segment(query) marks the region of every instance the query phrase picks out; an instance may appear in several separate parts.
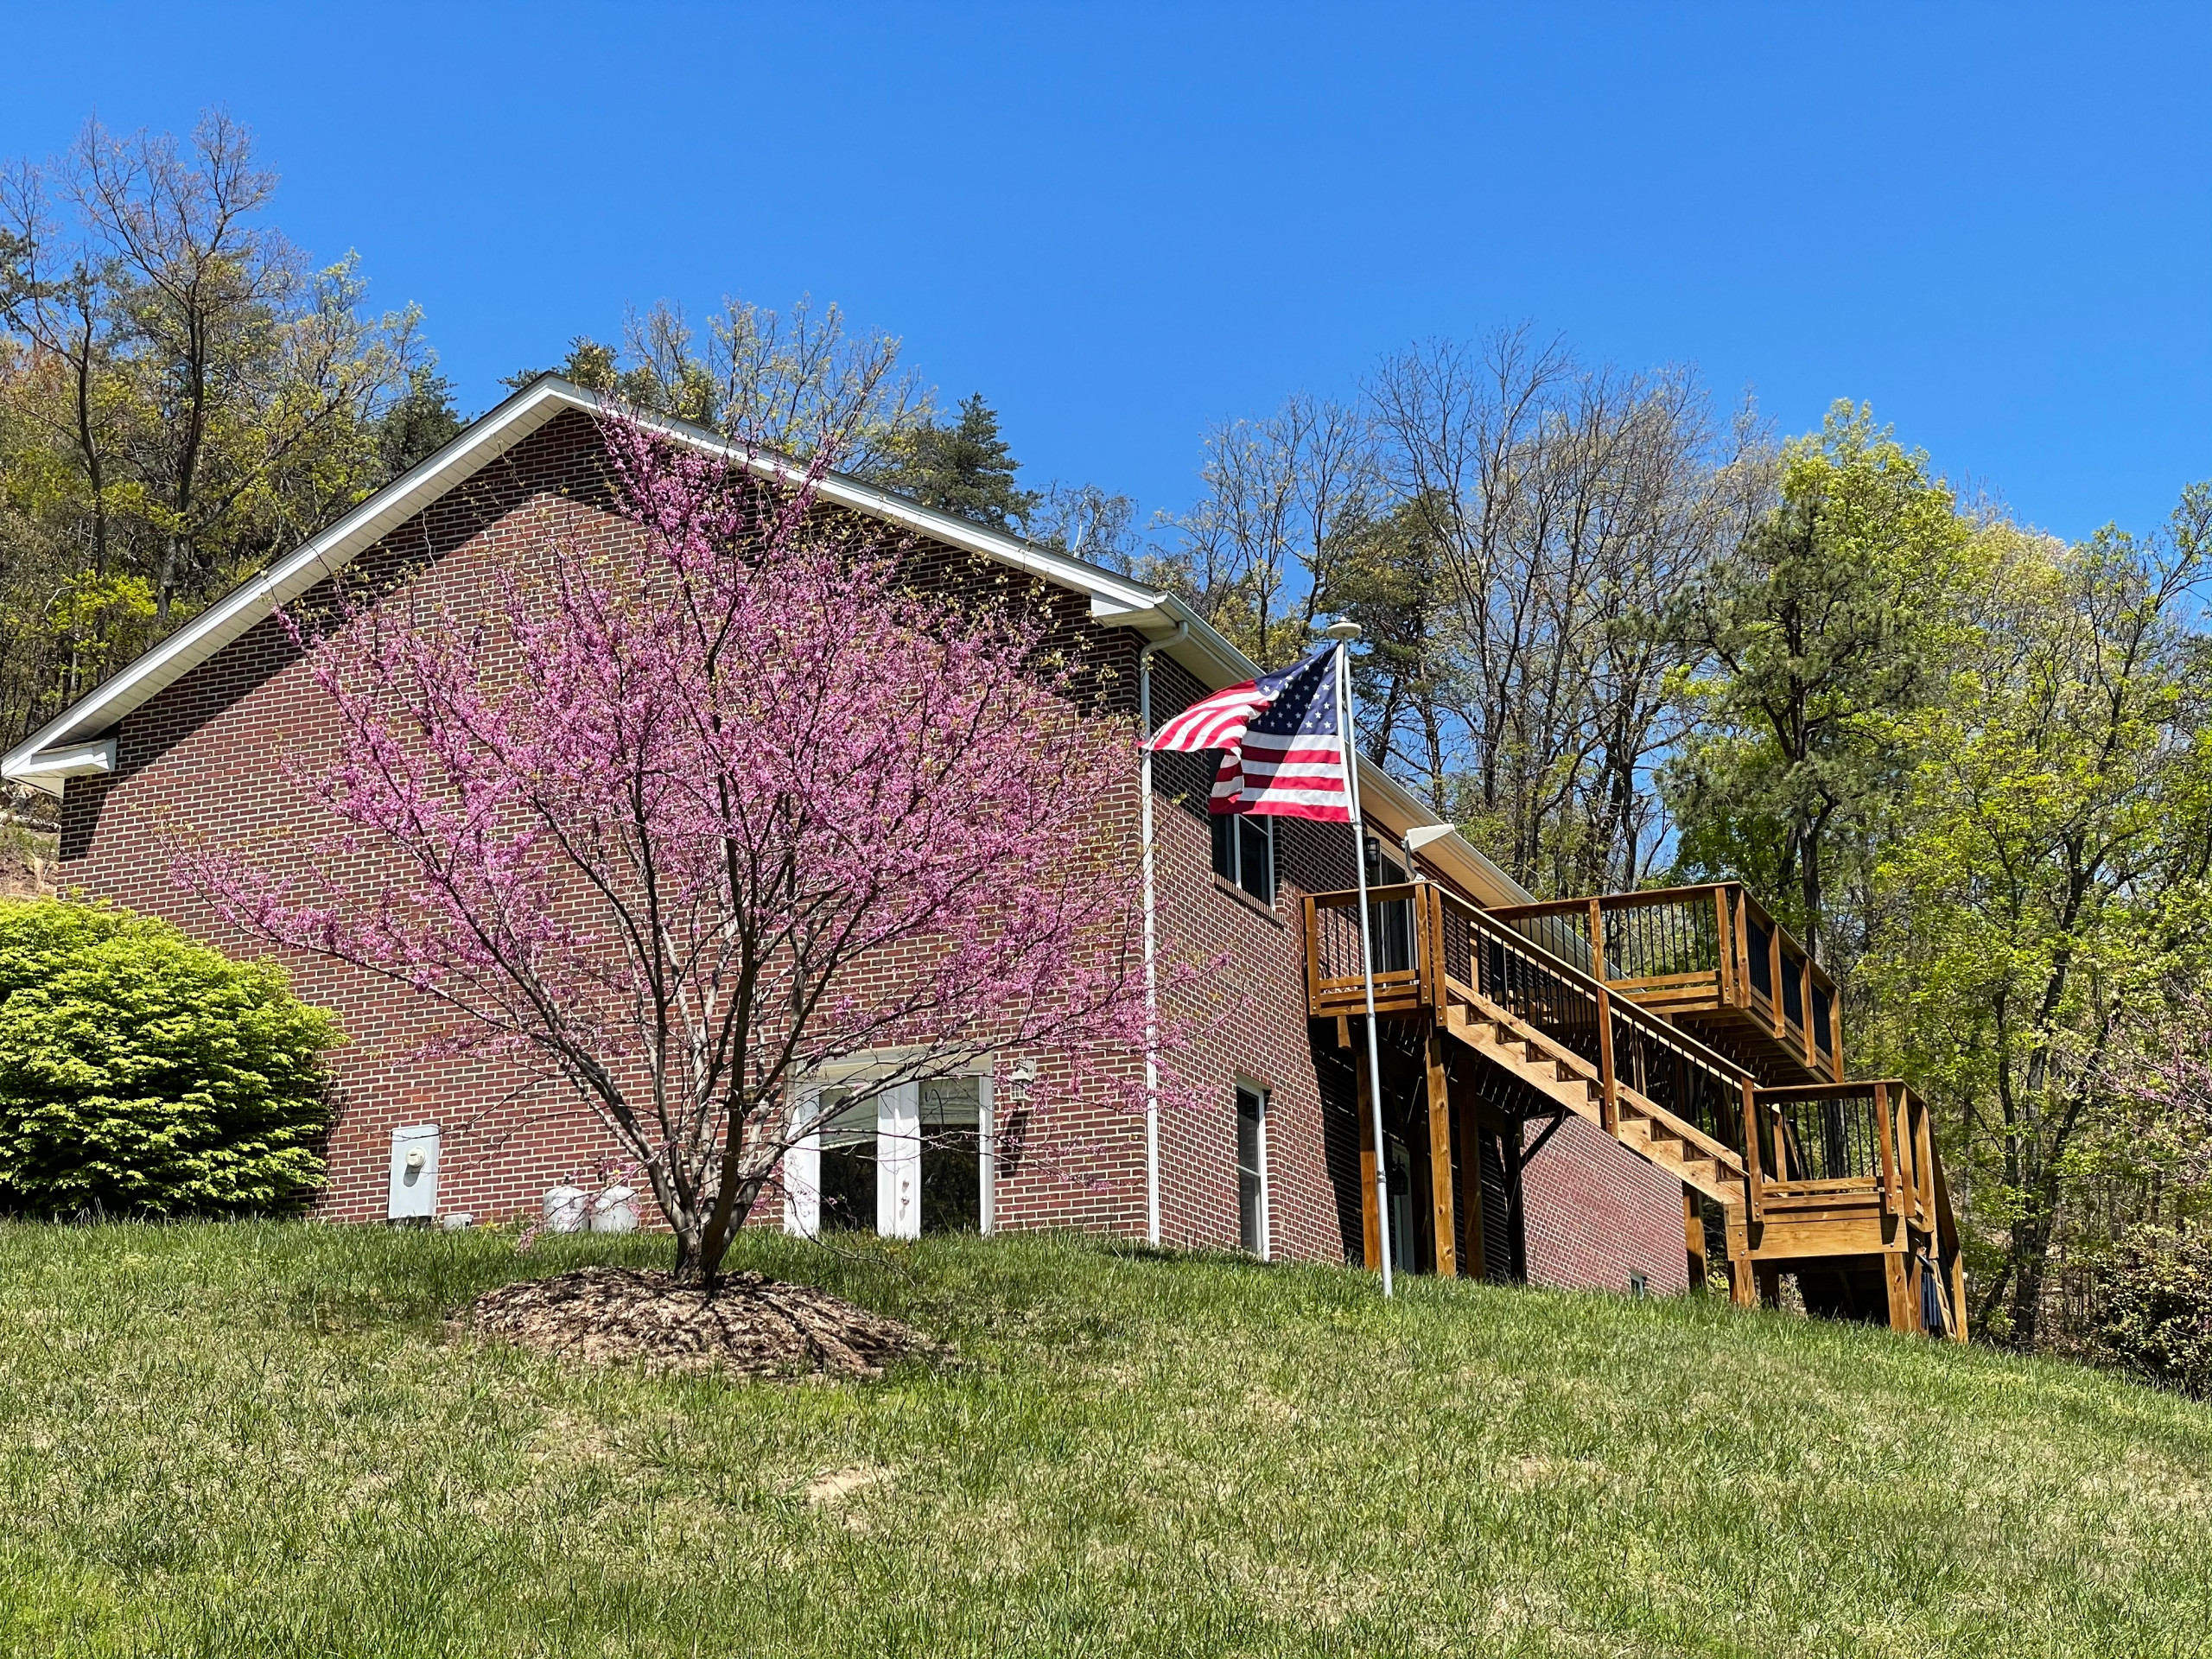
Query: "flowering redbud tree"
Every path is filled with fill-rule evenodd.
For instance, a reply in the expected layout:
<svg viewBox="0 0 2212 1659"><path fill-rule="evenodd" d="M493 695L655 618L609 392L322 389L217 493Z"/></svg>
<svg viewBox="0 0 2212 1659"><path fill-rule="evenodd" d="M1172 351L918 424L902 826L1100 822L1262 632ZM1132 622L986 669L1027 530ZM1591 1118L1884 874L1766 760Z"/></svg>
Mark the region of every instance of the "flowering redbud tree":
<svg viewBox="0 0 2212 1659"><path fill-rule="evenodd" d="M474 614L394 594L341 607L323 627L289 619L335 720L335 757L290 769L336 819L307 876L271 874L235 848L195 847L180 856L178 874L233 922L270 941L356 964L446 1005L450 1049L499 1048L567 1081L641 1172L676 1237L678 1274L712 1284L732 1240L807 1127L802 1101L818 1067L858 1055L874 1062L852 1097L966 1070L995 1053L1066 1054L1074 1076L1086 1056L1131 1051L1147 1039L1131 795L1139 772L1133 733L1122 721L1084 716L1083 664L1057 660L1016 604L980 606L932 594L880 529L816 504L820 470L781 484L610 416L602 426L630 535L549 546L540 565L498 574Z"/></svg>

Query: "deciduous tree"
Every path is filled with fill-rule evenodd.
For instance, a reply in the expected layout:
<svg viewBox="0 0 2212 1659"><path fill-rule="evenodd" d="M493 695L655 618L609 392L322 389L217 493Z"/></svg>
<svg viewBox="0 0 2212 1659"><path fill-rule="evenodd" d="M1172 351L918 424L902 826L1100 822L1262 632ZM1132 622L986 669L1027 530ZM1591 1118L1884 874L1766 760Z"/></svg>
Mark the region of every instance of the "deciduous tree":
<svg viewBox="0 0 2212 1659"><path fill-rule="evenodd" d="M178 872L236 922L273 941L354 963L442 1001L456 1017L454 1044L502 1048L563 1078L637 1163L676 1235L680 1271L708 1281L806 1124L806 1084L830 1061L875 1056L853 1100L1017 1050L1068 1057L1043 1077L1103 1074L1090 1059L1141 1046L1147 1027L1129 804L1138 766L1126 724L1084 717L1084 664L1055 659L1016 610L962 608L914 587L898 555L846 518L809 512L828 448L793 491L614 420L605 429L637 537L619 553L554 543L541 580L507 571L481 614L423 609L402 593L356 607L311 642L309 668L337 725L336 760L294 771L335 818L327 858L291 879L258 865L255 847L183 849ZM384 860L375 876L348 880L341 849L370 849Z"/></svg>
<svg viewBox="0 0 2212 1659"><path fill-rule="evenodd" d="M1866 848L1873 817L1894 797L1903 772L1900 718L1932 692L1940 676L1938 637L1973 530L1923 454L1907 451L1863 409L1839 403L1817 435L1793 442L1783 454L1779 503L1730 551L1684 588L1672 607L1675 630L1699 666L1684 688L1694 728L1674 761L1670 778L1687 871L1744 875L1755 884L1818 959L1827 938L1839 846Z"/></svg>

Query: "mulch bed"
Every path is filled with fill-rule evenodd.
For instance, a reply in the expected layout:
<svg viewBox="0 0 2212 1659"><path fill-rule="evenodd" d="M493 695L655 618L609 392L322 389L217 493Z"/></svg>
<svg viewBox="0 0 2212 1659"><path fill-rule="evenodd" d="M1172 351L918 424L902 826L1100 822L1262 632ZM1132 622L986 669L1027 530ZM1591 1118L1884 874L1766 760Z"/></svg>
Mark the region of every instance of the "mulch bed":
<svg viewBox="0 0 2212 1659"><path fill-rule="evenodd" d="M783 1377L874 1378L899 1359L934 1355L937 1347L910 1327L815 1288L778 1281L753 1272L727 1275L711 1297L696 1287L679 1285L665 1272L596 1265L503 1287L483 1294L457 1316L456 1324L475 1333L594 1363L633 1362L656 1370L717 1372L744 1378Z"/></svg>

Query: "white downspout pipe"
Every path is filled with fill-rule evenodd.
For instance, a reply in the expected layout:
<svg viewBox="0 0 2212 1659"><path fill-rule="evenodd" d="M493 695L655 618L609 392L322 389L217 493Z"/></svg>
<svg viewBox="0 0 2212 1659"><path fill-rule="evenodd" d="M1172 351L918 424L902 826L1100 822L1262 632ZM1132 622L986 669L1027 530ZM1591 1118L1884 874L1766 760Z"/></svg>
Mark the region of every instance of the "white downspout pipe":
<svg viewBox="0 0 2212 1659"><path fill-rule="evenodd" d="M1160 1170L1159 1127L1159 1020L1157 983L1157 938L1152 751L1141 750L1141 784L1143 938L1146 1009L1146 1101L1145 1110L1147 1242L1156 1249L1161 1243ZM1156 652L1188 638L1188 622L1178 622L1173 633L1143 645L1138 656L1141 732L1145 740L1152 736L1151 658Z"/></svg>

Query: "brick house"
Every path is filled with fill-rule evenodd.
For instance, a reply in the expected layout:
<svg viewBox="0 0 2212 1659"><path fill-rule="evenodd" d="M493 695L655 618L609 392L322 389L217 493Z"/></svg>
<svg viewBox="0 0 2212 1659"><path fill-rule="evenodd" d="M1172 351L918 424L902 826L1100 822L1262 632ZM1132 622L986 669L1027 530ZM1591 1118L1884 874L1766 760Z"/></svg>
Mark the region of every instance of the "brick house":
<svg viewBox="0 0 2212 1659"><path fill-rule="evenodd" d="M1609 917L1534 901L1377 767L1362 766L1370 875L1391 973L1379 1033L1393 1254L1402 1267L1567 1286L1677 1291L1703 1274L1709 1236L1735 1266L1751 1259L1742 1170L1667 1132L1660 1074L1689 1055L1707 1098L1777 1064L1715 1015L1693 1036L1690 1003L1645 1018L1624 981L1605 1013ZM1344 1001L1340 927L1356 873L1345 827L1285 819L1209 820L1204 807L1211 757L1159 756L1151 786L1161 928L1200 953L1225 952L1249 1011L1195 1057L1213 1107L1144 1119L1075 1096L1049 1122L1024 1123L1019 1074L957 1078L887 1096L869 1122L838 1119L787 1160L785 1226L1077 1228L1286 1259L1377 1261L1362 1019ZM631 534L610 505L594 398L549 375L518 391L439 451L90 693L0 760L0 772L60 798L59 885L159 915L232 952L256 950L174 883L160 849L171 834L264 837L320 811L278 774L275 757L313 741L328 716L271 610L305 597L344 568L435 591L544 547L550 538ZM437 1022L427 1001L346 966L301 955L287 962L300 995L336 1011L349 1039L334 1058L339 1108L321 1214L354 1222L425 1211L493 1220L537 1211L547 1192L613 1152L583 1108L524 1089L490 1062L415 1058ZM1116 670L1109 713L1133 719L1147 696L1154 723L1255 667L1171 594L833 474L821 490L822 506L882 520L957 575L1026 580L1053 620ZM1738 973L1752 1034L1783 1052L1785 1081L1838 1076L1833 993L1769 922L1758 948L1776 966L1761 1001ZM1554 980L1662 1057L1615 1088L1612 1043L1580 1041ZM404 1177L401 1148L430 1147L429 1184ZM1726 1101L1686 1121L1726 1141ZM1738 892L1732 960L1758 924ZM1778 985L1795 971L1794 1020L1785 1022ZM1727 929L1726 893L1695 901Z"/></svg>

